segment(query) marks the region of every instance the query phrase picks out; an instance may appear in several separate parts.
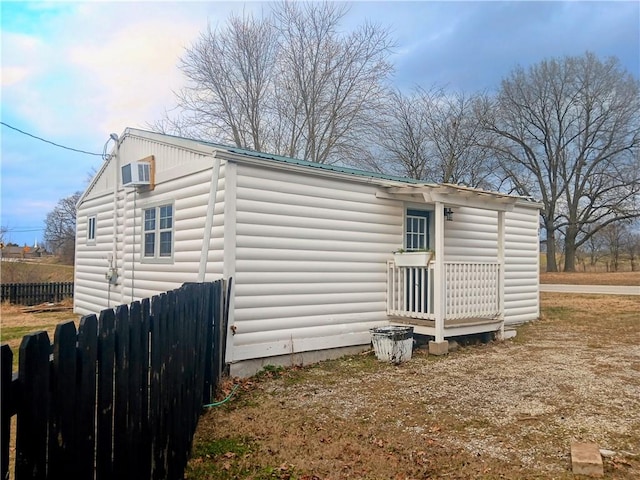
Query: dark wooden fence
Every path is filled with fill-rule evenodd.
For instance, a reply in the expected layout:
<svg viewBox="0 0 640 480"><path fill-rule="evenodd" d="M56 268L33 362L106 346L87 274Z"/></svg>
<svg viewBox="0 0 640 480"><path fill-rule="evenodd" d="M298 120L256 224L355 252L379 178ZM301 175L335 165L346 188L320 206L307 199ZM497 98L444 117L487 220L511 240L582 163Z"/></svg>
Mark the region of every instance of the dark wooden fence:
<svg viewBox="0 0 640 480"><path fill-rule="evenodd" d="M34 305L47 302L58 302L64 299L73 297L74 287L74 282L48 282L44 283L9 283L0 285L0 301L7 301L15 304L30 305Z"/></svg>
<svg viewBox="0 0 640 480"><path fill-rule="evenodd" d="M6 344L1 346L1 479L7 478L9 471L9 445L11 418L15 413L17 422L15 461L15 479L177 479L182 479L195 429L204 404L210 403L223 367L226 317L224 281L214 283L186 284L179 289L137 302L83 317L77 331L73 321L58 324L52 346L46 332L37 332L24 337L19 350L19 368L16 376L12 371L13 352Z"/></svg>

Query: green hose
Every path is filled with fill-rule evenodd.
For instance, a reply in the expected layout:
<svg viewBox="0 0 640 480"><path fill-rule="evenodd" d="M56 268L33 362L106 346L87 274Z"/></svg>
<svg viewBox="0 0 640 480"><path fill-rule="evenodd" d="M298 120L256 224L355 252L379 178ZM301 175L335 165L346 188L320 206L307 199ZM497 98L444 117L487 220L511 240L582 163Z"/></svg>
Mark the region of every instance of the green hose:
<svg viewBox="0 0 640 480"><path fill-rule="evenodd" d="M216 402L209 404L203 405L203 408L207 408L214 407L222 405L231 399L235 392L239 386L239 384L236 384L232 390L226 398L218 402Z"/></svg>

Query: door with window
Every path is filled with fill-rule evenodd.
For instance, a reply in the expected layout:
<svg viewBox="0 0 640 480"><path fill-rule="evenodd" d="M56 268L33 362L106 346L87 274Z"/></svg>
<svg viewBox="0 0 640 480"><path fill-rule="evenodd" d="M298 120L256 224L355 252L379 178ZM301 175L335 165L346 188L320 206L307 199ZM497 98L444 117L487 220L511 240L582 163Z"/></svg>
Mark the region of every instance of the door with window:
<svg viewBox="0 0 640 480"><path fill-rule="evenodd" d="M424 313L428 312L430 292L429 269L422 267L408 267L405 272L406 298L405 304L408 311ZM405 250L410 251L415 251L430 249L430 228L431 212L425 210L407 209L405 221Z"/></svg>

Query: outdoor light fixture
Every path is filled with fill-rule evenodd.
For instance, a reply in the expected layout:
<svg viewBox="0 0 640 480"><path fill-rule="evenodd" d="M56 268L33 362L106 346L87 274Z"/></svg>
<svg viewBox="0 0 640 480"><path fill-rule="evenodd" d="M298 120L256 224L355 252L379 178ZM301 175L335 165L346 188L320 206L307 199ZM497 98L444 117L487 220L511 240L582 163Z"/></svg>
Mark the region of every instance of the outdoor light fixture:
<svg viewBox="0 0 640 480"><path fill-rule="evenodd" d="M451 208L447 207L445 207L444 210L444 215L447 221L453 221L453 211Z"/></svg>

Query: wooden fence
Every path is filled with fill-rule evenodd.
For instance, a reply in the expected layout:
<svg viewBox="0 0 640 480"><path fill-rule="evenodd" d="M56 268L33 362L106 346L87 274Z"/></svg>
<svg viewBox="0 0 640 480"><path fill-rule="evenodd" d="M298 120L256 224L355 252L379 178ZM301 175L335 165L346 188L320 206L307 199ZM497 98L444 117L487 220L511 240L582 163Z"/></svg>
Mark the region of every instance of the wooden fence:
<svg viewBox="0 0 640 480"><path fill-rule="evenodd" d="M182 479L194 432L204 404L210 403L223 367L226 317L224 281L214 283L186 284L179 289L138 302L102 311L99 316L83 316L77 331L73 321L57 325L52 346L46 332L37 332L24 337L19 350L19 368L16 376L12 371L12 351L6 344L1 346L1 475L4 480L9 474L9 445L11 417L16 414L15 479L169 479Z"/></svg>
<svg viewBox="0 0 640 480"><path fill-rule="evenodd" d="M14 304L31 305L48 302L58 302L64 299L73 297L74 287L74 282L47 282L45 283L9 283L0 285L0 301L7 301Z"/></svg>

